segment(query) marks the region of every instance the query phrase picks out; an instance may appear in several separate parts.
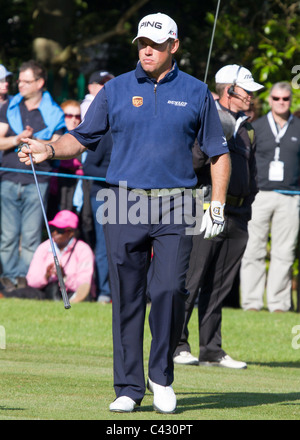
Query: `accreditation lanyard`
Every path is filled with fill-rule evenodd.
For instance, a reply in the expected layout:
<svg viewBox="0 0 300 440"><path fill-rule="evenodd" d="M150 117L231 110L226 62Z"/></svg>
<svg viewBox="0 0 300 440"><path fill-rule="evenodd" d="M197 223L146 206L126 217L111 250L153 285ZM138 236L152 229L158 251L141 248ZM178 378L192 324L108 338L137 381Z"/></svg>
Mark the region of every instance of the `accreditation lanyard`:
<svg viewBox="0 0 300 440"><path fill-rule="evenodd" d="M272 132L274 136L276 145L275 149L274 160L277 161L279 160L280 152L280 141L281 139L285 134L292 119L293 119L293 115L291 114L287 122L283 127L279 129L279 128L275 121L271 111L267 114L269 124Z"/></svg>
<svg viewBox="0 0 300 440"><path fill-rule="evenodd" d="M270 127L275 138L275 145L276 143L275 150L274 158L269 164L269 170L268 177L269 181L284 181L284 162L279 160L280 154L280 141L286 132L290 123L292 119L292 115L291 114L286 124L281 128L278 127L271 112L267 114Z"/></svg>

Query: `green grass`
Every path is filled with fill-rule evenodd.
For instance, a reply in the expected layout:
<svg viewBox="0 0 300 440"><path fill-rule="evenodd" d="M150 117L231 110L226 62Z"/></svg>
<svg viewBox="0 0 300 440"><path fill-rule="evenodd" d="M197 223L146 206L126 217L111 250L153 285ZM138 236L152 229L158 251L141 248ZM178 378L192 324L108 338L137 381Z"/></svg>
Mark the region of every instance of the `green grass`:
<svg viewBox="0 0 300 440"><path fill-rule="evenodd" d="M1 299L0 304L0 324L6 329L6 349L0 350L0 420L106 420L112 422L116 420L167 420L176 422L191 420L295 420L300 418L300 383L299 379L300 349L292 348L292 328L300 324L300 315L296 313L274 314L264 311L258 313L229 309L223 309L223 347L233 357L248 362L248 369L239 371L217 368L176 365L174 386L178 402L177 412L173 415L161 415L153 411L151 394L147 391L139 410L131 414L115 414L108 411L109 404L115 397L113 388L111 320L111 305L104 306L96 303L82 303L75 305L69 310L64 310L62 303L27 300ZM190 338L193 354L198 356L197 315L195 310L190 323ZM145 370L147 375L147 361L150 344L149 326L146 320L145 331Z"/></svg>

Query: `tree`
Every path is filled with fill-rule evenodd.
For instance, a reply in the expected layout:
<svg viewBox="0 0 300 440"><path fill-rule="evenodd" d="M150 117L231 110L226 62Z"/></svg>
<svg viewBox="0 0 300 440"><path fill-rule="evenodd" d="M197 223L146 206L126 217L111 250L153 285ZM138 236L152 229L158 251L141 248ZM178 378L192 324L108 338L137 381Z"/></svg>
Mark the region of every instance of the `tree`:
<svg viewBox="0 0 300 440"><path fill-rule="evenodd" d="M32 57L40 59L47 66L49 73L49 86L59 101L69 97L81 96L84 89L84 81L91 72L98 69L108 69L116 75L135 68L137 57L136 46L131 43L136 31L140 18L147 14L159 11L172 16L178 25L181 44L176 58L180 68L202 80L205 72L217 4L218 0L207 2L192 0L116 0L109 2L98 0L13 0L9 2L1 0L0 49L0 61L15 73L20 63ZM300 85L297 68L300 53L300 1L266 0L238 0L221 0L219 13L207 81L210 88L214 90L214 76L216 71L225 64L234 63L241 64L250 69L257 80L267 87L259 96L264 100L270 85L279 80L293 81L294 86ZM299 88L294 88L294 108L300 107Z"/></svg>
<svg viewBox="0 0 300 440"><path fill-rule="evenodd" d="M294 66L299 64L300 48L300 1L288 1L274 0L258 2L254 0L241 0L237 2L231 1L223 5L220 12L214 47L214 63L217 67L218 58L223 64L232 63L242 64L250 69L257 80L265 85L265 90L259 95L263 102L263 112L267 110L268 105L266 99L270 88L273 83L279 81L288 81L296 85L295 80ZM293 111L300 107L300 97L299 88L294 88ZM207 18L212 22L213 17L208 13ZM220 62L218 67L222 67Z"/></svg>

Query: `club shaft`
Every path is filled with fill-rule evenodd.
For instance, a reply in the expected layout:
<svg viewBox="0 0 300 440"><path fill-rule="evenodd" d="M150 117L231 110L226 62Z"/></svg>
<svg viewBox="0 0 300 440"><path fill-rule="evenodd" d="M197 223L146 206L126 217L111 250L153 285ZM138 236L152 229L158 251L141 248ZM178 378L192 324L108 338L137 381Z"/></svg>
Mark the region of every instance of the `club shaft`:
<svg viewBox="0 0 300 440"><path fill-rule="evenodd" d="M50 230L46 213L37 178L33 161L31 153L29 155L30 161L33 174L36 185L39 198L44 219L48 235L50 242L57 274L59 284L65 309L69 309L71 307L70 305L63 278L61 268L59 264L54 244ZM24 147L29 145L23 144Z"/></svg>
<svg viewBox="0 0 300 440"><path fill-rule="evenodd" d="M215 32L218 16L220 4L220 0L218 0L215 17L212 34L209 50L208 58L207 61L205 74L203 82L206 83L207 79L210 62L211 55L214 38Z"/></svg>

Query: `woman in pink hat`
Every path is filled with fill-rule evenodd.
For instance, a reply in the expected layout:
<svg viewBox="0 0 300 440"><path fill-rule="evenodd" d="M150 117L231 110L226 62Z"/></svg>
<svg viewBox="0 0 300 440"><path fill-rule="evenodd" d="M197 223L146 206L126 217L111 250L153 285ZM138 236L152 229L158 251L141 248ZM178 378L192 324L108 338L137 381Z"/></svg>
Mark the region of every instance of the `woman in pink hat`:
<svg viewBox="0 0 300 440"><path fill-rule="evenodd" d="M71 303L76 303L85 300L91 292L93 279L94 265L94 256L93 252L88 244L81 240L77 239L78 217L75 213L67 210L62 210L56 214L53 220L49 221L51 233L58 258L62 271L67 292ZM51 299L56 300L61 299L53 256L51 249L50 240L48 239L41 244L37 249L31 262L26 278L28 286L8 292L2 290L1 292L3 297L12 297L36 299Z"/></svg>

